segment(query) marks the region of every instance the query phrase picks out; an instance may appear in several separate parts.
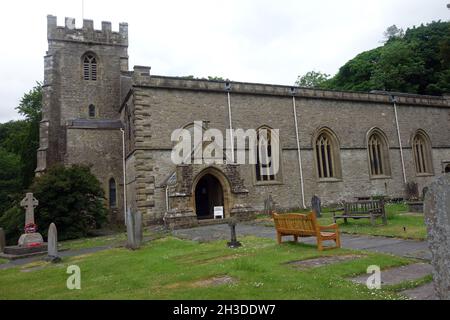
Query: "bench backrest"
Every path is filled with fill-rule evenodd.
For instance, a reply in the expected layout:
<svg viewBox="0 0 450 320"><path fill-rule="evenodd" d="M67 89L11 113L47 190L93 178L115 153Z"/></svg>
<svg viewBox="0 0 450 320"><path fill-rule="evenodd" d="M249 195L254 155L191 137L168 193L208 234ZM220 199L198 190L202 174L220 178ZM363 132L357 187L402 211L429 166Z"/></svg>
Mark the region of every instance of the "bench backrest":
<svg viewBox="0 0 450 320"><path fill-rule="evenodd" d="M344 209L346 214L349 215L367 214L371 211L380 211L384 210L384 202L380 200L370 200L366 201L348 202L344 203Z"/></svg>
<svg viewBox="0 0 450 320"><path fill-rule="evenodd" d="M275 226L278 231L285 232L297 232L306 235L317 235L318 226L315 213L303 214L278 214L274 213L273 215Z"/></svg>

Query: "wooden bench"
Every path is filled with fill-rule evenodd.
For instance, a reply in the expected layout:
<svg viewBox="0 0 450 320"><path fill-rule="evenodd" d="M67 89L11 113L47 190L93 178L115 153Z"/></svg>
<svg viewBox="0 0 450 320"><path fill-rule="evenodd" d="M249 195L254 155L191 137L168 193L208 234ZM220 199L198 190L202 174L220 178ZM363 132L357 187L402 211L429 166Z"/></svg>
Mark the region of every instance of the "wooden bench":
<svg viewBox="0 0 450 320"><path fill-rule="evenodd" d="M295 241L297 242L299 237L310 237L312 236L317 238L317 245L319 250L322 251L328 249L341 248L339 229L337 224L326 226L320 226L317 221L316 214L312 212L306 215L304 214L279 214L273 213L273 217L277 234L277 238L279 245L282 241L282 236L293 236ZM329 240L336 242L336 246L332 247L324 247L322 242Z"/></svg>
<svg viewBox="0 0 450 320"><path fill-rule="evenodd" d="M384 200L370 200L366 201L345 202L343 208L339 208L332 211L334 223L339 219L344 218L344 223L348 223L348 219L363 219L365 218L370 219L372 225L374 225L377 218L381 217L382 219L383 225L387 225L387 218L385 210L385 205Z"/></svg>

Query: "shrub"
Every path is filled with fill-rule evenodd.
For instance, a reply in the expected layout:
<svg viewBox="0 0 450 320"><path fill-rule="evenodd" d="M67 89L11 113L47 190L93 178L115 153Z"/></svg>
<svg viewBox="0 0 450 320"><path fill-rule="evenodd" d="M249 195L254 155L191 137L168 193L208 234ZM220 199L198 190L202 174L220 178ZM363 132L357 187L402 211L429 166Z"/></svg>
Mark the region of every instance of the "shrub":
<svg viewBox="0 0 450 320"><path fill-rule="evenodd" d="M90 231L100 227L106 220L106 210L104 206L104 193L99 182L88 167L76 165L71 167L55 166L49 169L47 173L36 179L31 188L34 195L39 202L39 205L36 211L35 219L41 233L45 236L49 226L52 222L56 224L58 231L59 240L73 239L88 236Z"/></svg>
<svg viewBox="0 0 450 320"><path fill-rule="evenodd" d="M25 215L24 210L16 206L14 206L4 212L0 217L0 226L4 229L7 242L8 245L17 245L17 242L24 230L25 219Z"/></svg>

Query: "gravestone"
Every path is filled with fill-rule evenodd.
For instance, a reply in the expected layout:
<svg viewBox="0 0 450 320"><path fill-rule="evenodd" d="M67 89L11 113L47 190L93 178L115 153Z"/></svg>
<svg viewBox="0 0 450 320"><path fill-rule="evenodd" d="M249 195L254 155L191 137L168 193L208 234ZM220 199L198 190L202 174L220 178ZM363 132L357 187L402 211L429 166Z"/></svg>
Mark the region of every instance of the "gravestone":
<svg viewBox="0 0 450 320"><path fill-rule="evenodd" d="M135 215L134 220L134 238L135 236L134 243L134 249L138 249L142 245L143 239L143 223L142 214L141 212L137 212Z"/></svg>
<svg viewBox="0 0 450 320"><path fill-rule="evenodd" d="M21 201L20 205L25 208L26 213L25 216L25 232L19 239L18 243L20 247L37 247L42 245L44 241L43 240L42 235L38 233L36 228L34 216L34 209L38 206L39 202L34 197L32 193L27 193L25 198Z"/></svg>
<svg viewBox="0 0 450 320"><path fill-rule="evenodd" d="M426 194L424 207L425 211L425 221L427 225L428 239L428 244L432 254L433 275L435 291L438 299L446 300L450 300L450 175L443 175L431 184Z"/></svg>
<svg viewBox="0 0 450 320"><path fill-rule="evenodd" d="M427 193L429 189L429 187L424 187L422 190L422 200L424 200Z"/></svg>
<svg viewBox="0 0 450 320"><path fill-rule="evenodd" d="M231 219L229 223L231 234L231 241L227 243L229 248L237 248L242 246L242 245L238 240L237 242L236 231L236 224L237 224L235 219Z"/></svg>
<svg viewBox="0 0 450 320"><path fill-rule="evenodd" d="M32 193L27 193L25 198L21 201L20 205L25 208L26 212L25 221L25 225L31 224L35 224L34 215L34 210L38 205L39 203L37 199L35 199Z"/></svg>
<svg viewBox="0 0 450 320"><path fill-rule="evenodd" d="M127 248L133 250L139 249L142 244L143 240L143 217L141 212L137 212L136 214L133 214L130 209L127 212Z"/></svg>
<svg viewBox="0 0 450 320"><path fill-rule="evenodd" d="M318 196L314 195L311 200L311 205L313 212L315 212L317 217L320 218L321 216L321 200Z"/></svg>
<svg viewBox="0 0 450 320"><path fill-rule="evenodd" d="M49 260L55 263L61 261L61 260L58 254L57 232L56 224L52 223L49 228L48 233L48 260Z"/></svg>
<svg viewBox="0 0 450 320"><path fill-rule="evenodd" d="M0 253L3 253L6 245L5 233L3 229L1 227L0 230Z"/></svg>
<svg viewBox="0 0 450 320"><path fill-rule="evenodd" d="M269 215L271 215L273 213L274 209L274 202L271 195L270 195L265 199L264 204L264 214Z"/></svg>
<svg viewBox="0 0 450 320"><path fill-rule="evenodd" d="M130 208L129 210L128 208L126 218L127 239L127 248L132 249L136 248L135 247L135 240L134 219L133 215Z"/></svg>

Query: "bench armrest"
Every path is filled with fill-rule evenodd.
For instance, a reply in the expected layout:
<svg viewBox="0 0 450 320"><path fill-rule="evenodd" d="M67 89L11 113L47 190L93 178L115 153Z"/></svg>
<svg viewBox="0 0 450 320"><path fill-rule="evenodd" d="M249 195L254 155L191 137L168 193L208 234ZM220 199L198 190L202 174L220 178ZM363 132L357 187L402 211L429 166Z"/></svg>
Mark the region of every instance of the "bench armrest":
<svg viewBox="0 0 450 320"><path fill-rule="evenodd" d="M319 226L320 231L329 230L337 230L339 229L338 224L331 224L333 225L323 226Z"/></svg>

